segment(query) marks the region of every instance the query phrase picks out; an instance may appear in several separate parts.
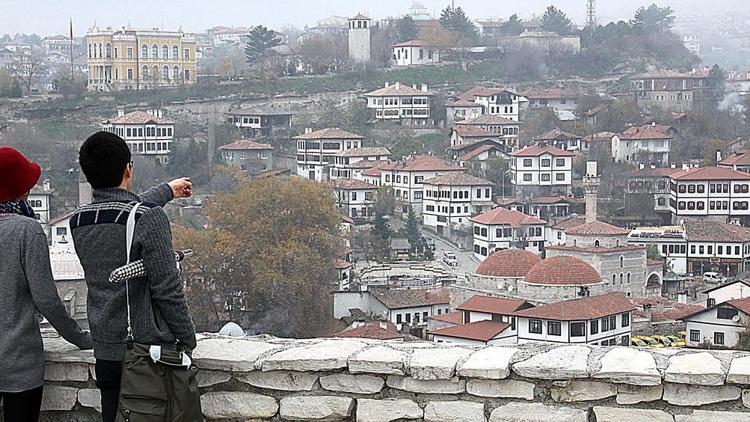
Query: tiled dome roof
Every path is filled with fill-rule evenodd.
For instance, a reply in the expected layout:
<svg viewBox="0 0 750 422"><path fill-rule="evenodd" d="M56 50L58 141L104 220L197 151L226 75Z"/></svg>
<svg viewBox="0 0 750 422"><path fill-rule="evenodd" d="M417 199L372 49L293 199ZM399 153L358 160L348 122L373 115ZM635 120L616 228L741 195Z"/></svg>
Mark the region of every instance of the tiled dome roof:
<svg viewBox="0 0 750 422"><path fill-rule="evenodd" d="M572 285L595 284L600 283L602 279L599 273L590 265L584 261L578 258L569 256L557 256L543 260L529 270L524 279L525 283L534 284L559 285Z"/></svg>
<svg viewBox="0 0 750 422"><path fill-rule="evenodd" d="M497 277L524 277L529 271L533 267L541 261L541 258L529 251L520 249L507 249L495 252L485 259L477 268L476 273L481 275Z"/></svg>

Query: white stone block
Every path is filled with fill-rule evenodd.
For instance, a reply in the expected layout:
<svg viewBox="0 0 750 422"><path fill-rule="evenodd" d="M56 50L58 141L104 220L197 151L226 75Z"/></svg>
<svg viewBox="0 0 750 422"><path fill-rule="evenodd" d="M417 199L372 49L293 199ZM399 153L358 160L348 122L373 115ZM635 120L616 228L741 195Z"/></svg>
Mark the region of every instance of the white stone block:
<svg viewBox="0 0 750 422"><path fill-rule="evenodd" d="M629 405L644 402L649 402L661 400L664 390L663 385L649 386L643 386L622 384L617 386L617 393L616 402L621 405Z"/></svg>
<svg viewBox="0 0 750 422"><path fill-rule="evenodd" d="M268 372L254 371L239 375L238 374L237 379L242 382L259 388L284 391L311 391L318 378L317 374L303 372L281 371L270 371Z"/></svg>
<svg viewBox="0 0 750 422"><path fill-rule="evenodd" d="M416 379L427 380L451 379L455 374L455 370L459 361L466 358L471 354L472 350L467 348L459 347L446 347L421 350L416 350L412 353L409 365L411 376Z"/></svg>
<svg viewBox="0 0 750 422"><path fill-rule="evenodd" d="M466 381L455 378L451 380L417 380L413 378L396 376L390 375L386 381L387 385L392 388L418 393L431 394L459 394L464 392Z"/></svg>
<svg viewBox="0 0 750 422"><path fill-rule="evenodd" d="M102 410L101 407L101 395L99 389L93 388L95 389L79 389L77 399L82 406L96 409L100 414Z"/></svg>
<svg viewBox="0 0 750 422"><path fill-rule="evenodd" d="M408 356L408 352L402 349L397 349L387 346L377 345L379 346L370 347L357 353L349 359L349 371L352 373L368 373L375 374L404 375L405 362Z"/></svg>
<svg viewBox="0 0 750 422"><path fill-rule="evenodd" d="M256 369L255 364L259 357L267 353L277 350L281 350L282 346L261 341L242 339L218 338L208 338L198 342L197 346L193 352L193 358L197 366L201 369L209 369L227 371L252 371Z"/></svg>
<svg viewBox="0 0 750 422"><path fill-rule="evenodd" d="M286 397L281 399L280 414L281 418L285 420L347 420L351 417L354 407L354 399L346 397L322 396L302 396L298 397Z"/></svg>
<svg viewBox="0 0 750 422"><path fill-rule="evenodd" d="M529 382L518 380L490 380L472 379L467 382L466 389L468 393L479 397L502 398L518 398L528 400L534 400L534 394L535 384Z"/></svg>
<svg viewBox="0 0 750 422"><path fill-rule="evenodd" d="M227 382L232 378L231 374L227 372L214 371L204 370L199 370L196 376L196 380L198 384L198 386L202 388Z"/></svg>
<svg viewBox="0 0 750 422"><path fill-rule="evenodd" d="M486 422L484 410L484 405L480 403L464 401L431 401L425 406L424 413L424 422Z"/></svg>
<svg viewBox="0 0 750 422"><path fill-rule="evenodd" d="M279 407L275 398L268 396L246 392L208 392L201 395L201 405L204 416L209 419L244 418L271 418L277 414Z"/></svg>
<svg viewBox="0 0 750 422"><path fill-rule="evenodd" d="M356 417L357 422L387 422L405 419L421 419L424 413L417 403L411 400L403 399L386 399L382 400L362 399L358 399Z"/></svg>
<svg viewBox="0 0 750 422"><path fill-rule="evenodd" d="M741 395L741 388L734 386L706 386L666 383L664 386L663 400L671 404L681 406L699 406L727 401L731 401L739 399Z"/></svg>
<svg viewBox="0 0 750 422"><path fill-rule="evenodd" d="M547 352L535 355L528 359L514 364L512 368L514 372L521 376L530 378L541 379L545 379L562 380L574 378L588 378L588 357L590 353L590 349L585 346L564 346L554 348Z"/></svg>
<svg viewBox="0 0 750 422"><path fill-rule="evenodd" d="M619 408L595 406L593 409L597 422L674 422L673 416L661 410L648 409Z"/></svg>
<svg viewBox="0 0 750 422"><path fill-rule="evenodd" d="M360 341L345 339L329 339L313 344L295 347L276 353L264 359L262 363L262 371L283 370L309 372L321 372L346 368L348 360L352 355L366 347L367 343Z"/></svg>
<svg viewBox="0 0 750 422"><path fill-rule="evenodd" d="M695 385L716 386L723 385L727 376L722 369L720 360L707 352L701 352L699 353L688 353L672 356L669 360L669 364L665 372L665 381L669 382Z"/></svg>
<svg viewBox="0 0 750 422"><path fill-rule="evenodd" d="M675 422L750 422L750 413L742 412L694 410L692 414L688 415L675 415Z"/></svg>
<svg viewBox="0 0 750 422"><path fill-rule="evenodd" d="M601 366L600 370L593 374L593 378L601 378L611 380L612 382L646 386L661 384L661 375L656 366L655 360L650 353L633 348L623 347L615 347L606 353L600 360Z"/></svg>
<svg viewBox="0 0 750 422"><path fill-rule="evenodd" d="M69 411L75 406L78 394L78 389L73 387L54 385L45 385L43 391L43 395L41 407L41 411Z"/></svg>
<svg viewBox="0 0 750 422"><path fill-rule="evenodd" d="M609 383L603 382L584 380L572 380L563 387L553 386L551 390L551 396L554 401L563 402L570 402L591 401L600 400L617 395L617 389L615 385Z"/></svg>
<svg viewBox="0 0 750 422"><path fill-rule="evenodd" d="M546 405L541 403L510 403L494 409L491 413L489 421L492 422L588 422L588 418L586 410Z"/></svg>
<svg viewBox="0 0 750 422"><path fill-rule="evenodd" d="M468 357L463 363L460 363L457 369L457 374L463 377L487 379L500 379L507 378L510 373L510 363L513 356L517 350L516 348L490 346L475 352Z"/></svg>
<svg viewBox="0 0 750 422"><path fill-rule="evenodd" d="M746 357L735 358L732 360L727 376L727 382L730 383L739 384L750 385L750 356L744 356Z"/></svg>
<svg viewBox="0 0 750 422"><path fill-rule="evenodd" d="M48 362L45 364L44 379L47 381L67 381L84 382L89 379L89 365L86 363L64 363Z"/></svg>
<svg viewBox="0 0 750 422"><path fill-rule="evenodd" d="M381 377L366 375L338 374L331 375L320 377L320 383L323 389L331 391L347 392L357 394L374 394L380 392L386 382Z"/></svg>

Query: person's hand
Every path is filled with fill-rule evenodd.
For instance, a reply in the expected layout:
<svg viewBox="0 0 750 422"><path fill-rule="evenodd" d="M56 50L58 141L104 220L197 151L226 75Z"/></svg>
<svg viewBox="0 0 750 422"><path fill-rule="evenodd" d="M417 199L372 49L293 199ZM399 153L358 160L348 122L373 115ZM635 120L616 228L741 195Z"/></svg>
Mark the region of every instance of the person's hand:
<svg viewBox="0 0 750 422"><path fill-rule="evenodd" d="M174 198L187 198L191 197L192 193L192 183L189 177L185 177L173 180L168 183L172 190Z"/></svg>

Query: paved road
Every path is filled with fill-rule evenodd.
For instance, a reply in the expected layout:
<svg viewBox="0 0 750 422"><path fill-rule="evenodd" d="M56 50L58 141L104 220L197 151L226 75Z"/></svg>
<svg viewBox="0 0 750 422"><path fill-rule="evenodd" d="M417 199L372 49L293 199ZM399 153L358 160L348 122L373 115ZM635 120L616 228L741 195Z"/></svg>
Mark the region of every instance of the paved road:
<svg viewBox="0 0 750 422"><path fill-rule="evenodd" d="M468 251L463 251L434 234L420 227L421 232L424 237L433 239L436 247L435 254L435 259L442 264L445 268L462 278L467 273L475 271L480 262L474 257L472 252ZM451 251L456 255L458 263L457 267L449 267L442 262L443 251ZM397 231L405 226L405 222L396 218L392 218L389 222L390 227L394 232Z"/></svg>

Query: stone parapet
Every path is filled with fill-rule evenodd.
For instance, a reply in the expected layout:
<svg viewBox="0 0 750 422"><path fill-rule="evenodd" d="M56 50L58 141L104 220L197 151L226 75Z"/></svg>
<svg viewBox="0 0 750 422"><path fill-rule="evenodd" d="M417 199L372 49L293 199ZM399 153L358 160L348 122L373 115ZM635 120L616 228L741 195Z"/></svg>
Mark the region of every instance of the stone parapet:
<svg viewBox="0 0 750 422"><path fill-rule="evenodd" d="M638 350L633 348L539 344L504 346L443 346L422 342L405 343L355 339L320 339L296 340L267 337L229 338L202 334L193 356L200 370L198 378L204 415L207 421L232 420L274 421L287 420L333 420L387 422L396 420L513 422L530 421L544 422L639 421L750 421L750 352L678 350ZM59 338L47 338L44 345L47 352L46 380L42 421L100 421L99 393L93 378L93 357L90 351L79 351Z"/></svg>

